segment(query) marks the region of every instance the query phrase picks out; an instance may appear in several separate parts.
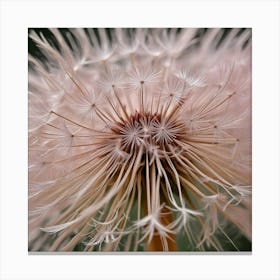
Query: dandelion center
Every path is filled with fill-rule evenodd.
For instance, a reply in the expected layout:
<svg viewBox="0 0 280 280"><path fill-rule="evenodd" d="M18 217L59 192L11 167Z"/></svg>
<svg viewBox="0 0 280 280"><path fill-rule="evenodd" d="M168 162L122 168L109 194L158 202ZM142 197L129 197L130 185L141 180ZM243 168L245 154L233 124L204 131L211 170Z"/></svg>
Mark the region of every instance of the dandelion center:
<svg viewBox="0 0 280 280"><path fill-rule="evenodd" d="M148 113L139 113L137 112L129 117L128 119L123 121L116 124L112 129L115 134L120 140L120 148L127 153L131 153L137 151L141 145L146 151L150 151L153 147L157 147L163 150L168 150L167 145L172 145L176 146L176 140L182 138L186 133L186 129L184 125L177 120L176 121L170 120L171 121L166 120L166 117L160 114L147 112Z"/></svg>

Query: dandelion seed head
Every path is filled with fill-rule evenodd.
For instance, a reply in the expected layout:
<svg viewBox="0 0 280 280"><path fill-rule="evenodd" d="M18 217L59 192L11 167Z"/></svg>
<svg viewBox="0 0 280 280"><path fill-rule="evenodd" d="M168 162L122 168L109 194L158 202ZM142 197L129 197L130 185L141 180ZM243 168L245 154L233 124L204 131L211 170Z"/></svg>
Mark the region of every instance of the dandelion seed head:
<svg viewBox="0 0 280 280"><path fill-rule="evenodd" d="M48 30L54 43L38 32L30 32L30 37L46 57L45 61L30 55L29 92L29 174L30 239L29 243L31 250L69 251L79 249L87 251L105 251L176 250L176 236L184 235L184 241L191 250L223 250L222 243L217 236L230 237L222 227L225 221L250 239L251 160L250 103L250 46L247 29L239 33L233 28L226 36L223 29L68 29L66 35L59 29ZM234 217L234 213L245 218L240 222ZM236 244L231 240L231 250L236 250Z"/></svg>

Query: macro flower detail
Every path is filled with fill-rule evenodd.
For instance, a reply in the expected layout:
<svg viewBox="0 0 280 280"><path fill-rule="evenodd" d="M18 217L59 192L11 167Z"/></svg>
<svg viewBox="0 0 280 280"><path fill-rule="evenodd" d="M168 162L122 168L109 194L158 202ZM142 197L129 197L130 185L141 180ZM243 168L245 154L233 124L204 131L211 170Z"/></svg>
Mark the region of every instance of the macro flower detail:
<svg viewBox="0 0 280 280"><path fill-rule="evenodd" d="M67 29L29 30L30 44L37 48L38 54L29 54L29 251L225 251L248 250L251 238L251 29L125 29Z"/></svg>

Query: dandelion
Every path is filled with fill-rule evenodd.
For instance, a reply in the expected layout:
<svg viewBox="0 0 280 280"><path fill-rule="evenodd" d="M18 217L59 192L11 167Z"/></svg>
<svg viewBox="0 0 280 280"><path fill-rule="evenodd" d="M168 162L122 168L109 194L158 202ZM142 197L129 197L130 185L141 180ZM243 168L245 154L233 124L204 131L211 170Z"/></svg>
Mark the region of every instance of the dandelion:
<svg viewBox="0 0 280 280"><path fill-rule="evenodd" d="M250 29L192 29L69 29L30 30L30 42L38 46L41 56L29 55L29 251L164 251L181 250L202 251L245 250L238 237L251 241L251 102L251 54Z"/></svg>

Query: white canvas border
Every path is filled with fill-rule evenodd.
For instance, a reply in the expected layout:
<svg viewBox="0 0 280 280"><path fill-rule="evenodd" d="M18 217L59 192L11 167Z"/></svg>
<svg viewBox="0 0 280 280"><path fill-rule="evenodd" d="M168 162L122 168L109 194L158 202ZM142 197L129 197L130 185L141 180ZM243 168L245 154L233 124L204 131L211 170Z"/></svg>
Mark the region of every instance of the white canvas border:
<svg viewBox="0 0 280 280"><path fill-rule="evenodd" d="M1 208L0 279L123 279L224 279L280 279L279 214L279 124L279 1L273 1L148 1L31 1L11 1L1 1L1 186ZM161 27L252 27L253 31L253 253L248 255L192 255L42 255L28 255L27 248L27 76L27 27L50 27L58 27Z"/></svg>

